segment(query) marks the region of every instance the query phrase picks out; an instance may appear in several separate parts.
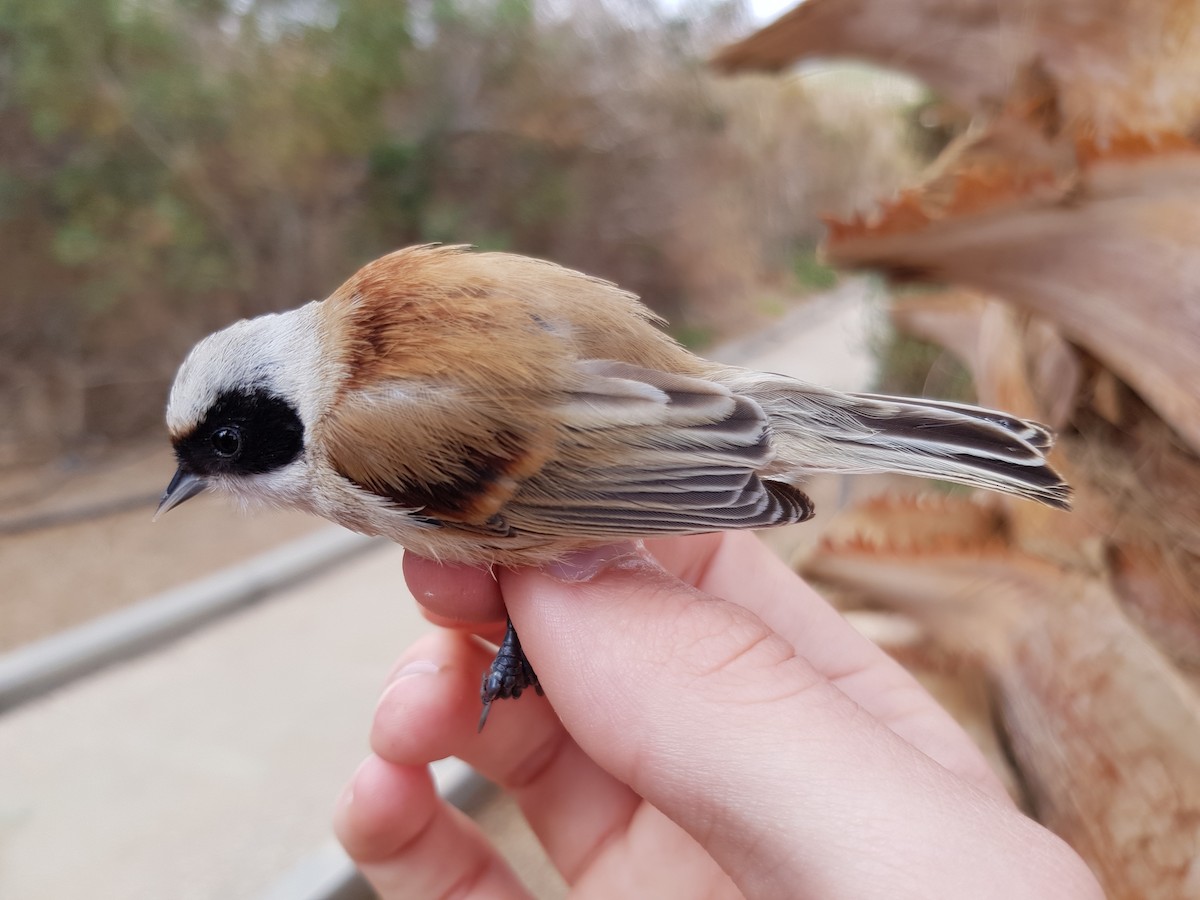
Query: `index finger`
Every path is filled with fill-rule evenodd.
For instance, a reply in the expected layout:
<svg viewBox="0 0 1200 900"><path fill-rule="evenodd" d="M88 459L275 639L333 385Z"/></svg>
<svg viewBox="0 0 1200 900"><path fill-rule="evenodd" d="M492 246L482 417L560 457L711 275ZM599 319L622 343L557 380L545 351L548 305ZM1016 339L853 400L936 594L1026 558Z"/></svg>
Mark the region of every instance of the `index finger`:
<svg viewBox="0 0 1200 900"><path fill-rule="evenodd" d="M405 580L411 592L428 617L438 624L449 627L484 626L504 621L506 614L500 589L491 569L486 567L439 563L406 550L402 563Z"/></svg>

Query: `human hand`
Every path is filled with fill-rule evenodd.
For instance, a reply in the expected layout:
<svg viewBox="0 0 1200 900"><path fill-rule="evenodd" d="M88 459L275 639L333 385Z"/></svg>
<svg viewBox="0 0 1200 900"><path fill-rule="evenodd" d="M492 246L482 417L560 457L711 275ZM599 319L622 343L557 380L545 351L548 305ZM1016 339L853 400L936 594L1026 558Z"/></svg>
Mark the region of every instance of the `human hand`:
<svg viewBox="0 0 1200 900"><path fill-rule="evenodd" d="M455 627L423 638L405 653L380 701L371 732L372 754L357 771L338 806L334 825L345 848L384 899L530 896L471 821L436 797L426 766L435 759L457 755L512 793L575 897L926 898L1100 898L1103 894L1085 864L1061 840L1018 812L972 742L907 672L857 632L751 534L732 533L655 541L579 556L552 570L486 570L441 566L409 554L404 563L408 583L432 620ZM479 681L493 654L463 627L498 637L505 604L548 695L498 703L483 734L476 734Z"/></svg>

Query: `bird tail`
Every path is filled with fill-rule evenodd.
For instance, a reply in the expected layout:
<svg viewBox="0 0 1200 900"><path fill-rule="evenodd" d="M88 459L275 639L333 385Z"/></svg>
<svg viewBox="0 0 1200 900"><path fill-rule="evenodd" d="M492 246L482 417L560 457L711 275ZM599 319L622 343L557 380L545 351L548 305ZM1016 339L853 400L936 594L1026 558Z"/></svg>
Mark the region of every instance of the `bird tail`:
<svg viewBox="0 0 1200 900"><path fill-rule="evenodd" d="M806 385L780 376L759 377L752 388L745 380L738 387L758 400L770 416L778 448L777 465L798 472L895 472L953 482L1023 497L1062 509L1070 509L1071 489L1045 460L1056 436L1046 426L999 412L963 404L868 394L845 394Z"/></svg>

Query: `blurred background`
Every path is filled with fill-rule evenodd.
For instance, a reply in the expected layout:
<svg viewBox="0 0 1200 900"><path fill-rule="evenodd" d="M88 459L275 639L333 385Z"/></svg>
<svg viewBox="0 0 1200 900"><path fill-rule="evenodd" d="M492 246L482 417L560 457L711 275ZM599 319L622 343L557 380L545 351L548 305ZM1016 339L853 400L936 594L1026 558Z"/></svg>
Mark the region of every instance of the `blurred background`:
<svg viewBox="0 0 1200 900"><path fill-rule="evenodd" d="M161 419L172 375L194 341L231 321L326 296L363 263L405 244L438 240L537 255L613 280L641 295L683 343L716 358L854 390L878 389L978 402L1049 423L1061 436L1052 460L1076 488L1072 514L893 478L816 480L817 521L765 537L869 635L914 671L975 737L1019 804L1078 849L1115 899L1200 895L1200 295L1200 0L658 0L0 0L0 897L349 898L348 863L329 842L328 808L365 747L373 702L392 660L425 626L400 582L399 552L289 512L242 514L208 496L152 526L150 514L174 467ZM540 898L565 894L503 802L478 804L469 772L440 770L443 788L496 834Z"/></svg>

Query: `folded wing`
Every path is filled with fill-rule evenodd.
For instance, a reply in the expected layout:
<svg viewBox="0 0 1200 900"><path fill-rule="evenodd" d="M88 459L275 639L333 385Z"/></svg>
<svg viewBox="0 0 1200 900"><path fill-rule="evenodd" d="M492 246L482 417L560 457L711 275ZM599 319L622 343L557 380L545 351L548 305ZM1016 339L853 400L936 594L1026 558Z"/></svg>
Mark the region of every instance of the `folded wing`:
<svg viewBox="0 0 1200 900"><path fill-rule="evenodd" d="M527 482L505 510L506 522L520 531L552 534L611 535L663 534L764 527L807 519L813 514L812 504L803 493L790 485L762 480L756 475L773 457L769 424L765 412L752 400L734 395L727 387L701 379L655 371L613 361L588 361L579 366L584 379L559 410L563 426L557 454L536 477Z"/></svg>

